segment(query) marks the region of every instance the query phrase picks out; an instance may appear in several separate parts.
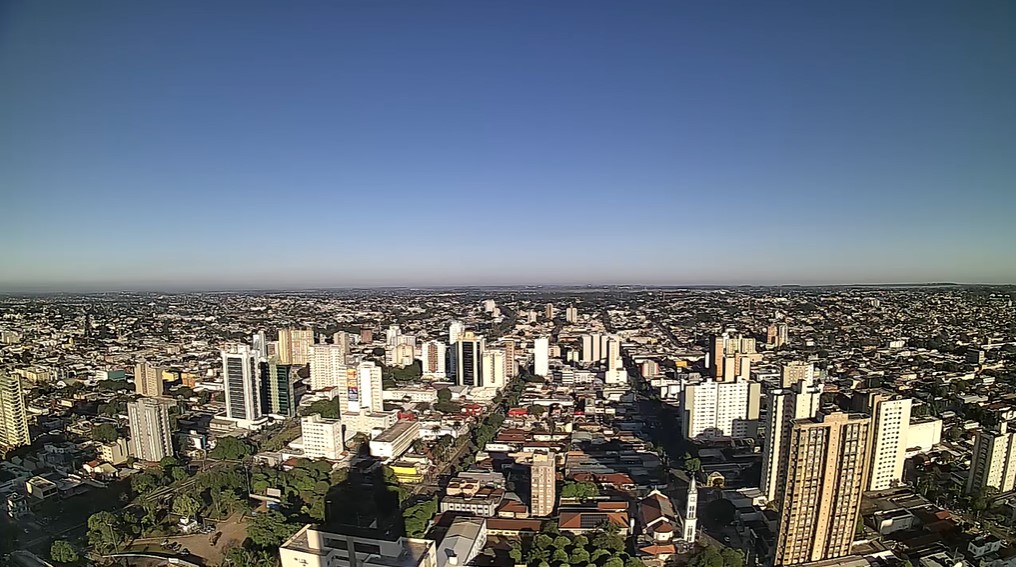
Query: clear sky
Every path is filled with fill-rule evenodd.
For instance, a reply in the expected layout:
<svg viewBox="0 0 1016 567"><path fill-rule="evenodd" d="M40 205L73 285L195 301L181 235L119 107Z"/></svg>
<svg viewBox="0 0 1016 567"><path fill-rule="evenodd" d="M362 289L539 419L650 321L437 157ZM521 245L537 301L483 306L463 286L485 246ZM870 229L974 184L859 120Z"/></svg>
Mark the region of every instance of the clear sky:
<svg viewBox="0 0 1016 567"><path fill-rule="evenodd" d="M559 283L735 284L955 281L1016 283L1016 3L1011 1L685 2L506 1L204 2L25 1L0 3L0 288L254 287Z"/></svg>

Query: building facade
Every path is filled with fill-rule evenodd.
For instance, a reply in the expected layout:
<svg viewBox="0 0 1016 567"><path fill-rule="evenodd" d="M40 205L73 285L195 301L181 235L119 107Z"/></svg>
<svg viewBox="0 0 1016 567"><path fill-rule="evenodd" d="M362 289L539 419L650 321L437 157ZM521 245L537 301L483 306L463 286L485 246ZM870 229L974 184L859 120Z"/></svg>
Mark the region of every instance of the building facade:
<svg viewBox="0 0 1016 567"><path fill-rule="evenodd" d="M172 402L168 400L157 398L140 398L127 404L127 409L130 434L130 450L132 455L139 460L150 462L157 462L165 457L174 455L168 410Z"/></svg>
<svg viewBox="0 0 1016 567"><path fill-rule="evenodd" d="M765 425L762 464L761 490L768 500L778 508L782 501L782 490L784 486L790 447L789 442L793 424L797 420L815 417L820 407L823 385L815 379L812 365L792 365L791 374L799 379L788 384L786 377L788 367L784 367L784 383L788 387L770 392L768 413Z"/></svg>
<svg viewBox="0 0 1016 567"><path fill-rule="evenodd" d="M965 489L967 494L982 492L989 487L995 488L1000 492L1008 492L1016 489L1016 432L1011 431L1011 425L1004 420L995 429L982 429L977 432Z"/></svg>
<svg viewBox="0 0 1016 567"><path fill-rule="evenodd" d="M552 515L556 504L556 454L552 451L535 453L533 456L531 474L531 502L530 511L532 516L539 517L548 517Z"/></svg>
<svg viewBox="0 0 1016 567"><path fill-rule="evenodd" d="M324 418L317 414L301 418L301 436L303 441L304 455L311 459L321 459L338 460L344 450L343 433L341 420Z"/></svg>
<svg viewBox="0 0 1016 567"><path fill-rule="evenodd" d="M31 443L24 395L19 376L0 374L0 445L11 448L27 445Z"/></svg>
<svg viewBox="0 0 1016 567"><path fill-rule="evenodd" d="M261 403L260 398L261 390L258 373L258 360L256 354L249 346L242 344L233 344L222 351L223 376L226 410L226 417L242 423L249 423L261 418Z"/></svg>
<svg viewBox="0 0 1016 567"><path fill-rule="evenodd" d="M310 389L316 391L331 387L337 387L344 382L346 371L346 352L341 345L327 344L318 344L309 347L310 380Z"/></svg>
<svg viewBox="0 0 1016 567"><path fill-rule="evenodd" d="M534 363L534 374L543 377L547 377L549 373L549 340L545 337L535 338L533 347Z"/></svg>
<svg viewBox="0 0 1016 567"><path fill-rule="evenodd" d="M142 361L135 366L134 373L134 381L136 393L142 396L151 397L155 397L162 396L164 392L163 369L154 365L150 365L146 362Z"/></svg>
<svg viewBox="0 0 1016 567"><path fill-rule="evenodd" d="M708 378L704 380L687 384L681 396L683 416L683 432L688 439L698 440L746 439L757 437L761 388L759 383L744 379L728 382L722 382Z"/></svg>

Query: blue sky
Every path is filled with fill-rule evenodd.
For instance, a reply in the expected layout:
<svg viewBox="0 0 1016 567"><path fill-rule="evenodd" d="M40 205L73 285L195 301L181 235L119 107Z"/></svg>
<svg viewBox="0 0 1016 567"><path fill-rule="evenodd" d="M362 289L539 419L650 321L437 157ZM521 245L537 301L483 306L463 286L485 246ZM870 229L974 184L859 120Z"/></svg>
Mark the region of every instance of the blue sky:
<svg viewBox="0 0 1016 567"><path fill-rule="evenodd" d="M236 287L557 283L731 284L940 281L1016 282L1016 8L1013 2L401 2L20 2L0 5L0 288Z"/></svg>

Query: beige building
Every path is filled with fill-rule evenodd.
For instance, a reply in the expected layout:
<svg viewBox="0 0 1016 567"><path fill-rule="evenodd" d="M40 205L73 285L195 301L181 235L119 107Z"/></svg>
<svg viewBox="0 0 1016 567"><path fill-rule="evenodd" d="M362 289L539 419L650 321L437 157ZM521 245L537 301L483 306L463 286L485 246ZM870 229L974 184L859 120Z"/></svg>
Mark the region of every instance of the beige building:
<svg viewBox="0 0 1016 567"><path fill-rule="evenodd" d="M342 425L341 420L324 418L317 414L301 418L301 432L304 454L307 458L336 460L340 458L344 448Z"/></svg>
<svg viewBox="0 0 1016 567"><path fill-rule="evenodd" d="M794 422L798 420L815 417L819 409L823 384L816 380L810 364L791 364L783 368L784 385L788 383L788 374L794 378L801 377L784 388L771 391L769 395L769 409L764 431L762 462L761 490L768 500L778 509L783 499L782 492L786 478L790 446L789 442Z"/></svg>
<svg viewBox="0 0 1016 567"><path fill-rule="evenodd" d="M552 451L535 453L532 459L531 482L531 515L537 517L548 517L552 515L556 504L556 454Z"/></svg>
<svg viewBox="0 0 1016 567"><path fill-rule="evenodd" d="M408 567L439 567L435 541L426 539L370 537L360 533L363 529L356 529L357 535L322 531L311 525L307 525L286 541L279 549L281 567L389 567L393 566Z"/></svg>
<svg viewBox="0 0 1016 567"><path fill-rule="evenodd" d="M776 566L797 565L849 555L857 525L862 495L867 485L870 456L871 418L867 415L836 412L795 421L791 429L788 466L774 560Z"/></svg>
<svg viewBox="0 0 1016 567"><path fill-rule="evenodd" d="M327 344L319 344L309 347L310 381L310 390L317 391L330 387L337 387L344 385L346 374L346 354L341 345Z"/></svg>
<svg viewBox="0 0 1016 567"><path fill-rule="evenodd" d="M442 379L446 378L446 363L447 349L445 344L440 341L434 340L423 342L421 352L421 367L423 377L438 379Z"/></svg>
<svg viewBox="0 0 1016 567"><path fill-rule="evenodd" d="M1002 421L996 429L982 429L977 432L966 487L966 493L970 494L985 490L988 486L995 488L1000 492L1008 492L1016 489L1016 443L1014 439L1016 432L1010 431L1010 423Z"/></svg>
<svg viewBox="0 0 1016 567"><path fill-rule="evenodd" d="M756 342L754 338L746 338L739 334L733 336L726 332L713 338L709 360L714 377L722 381L729 381L739 377L748 377L750 372L750 364L761 360L762 356L756 351Z"/></svg>
<svg viewBox="0 0 1016 567"><path fill-rule="evenodd" d="M136 393L142 396L149 397L155 397L162 396L164 392L163 369L160 367L149 365L146 361L142 361L135 366L134 373L134 381Z"/></svg>
<svg viewBox="0 0 1016 567"><path fill-rule="evenodd" d="M300 366L308 364L309 360L310 347L314 344L314 337L312 329L309 328L305 329L283 329L279 330L278 348L278 355L281 364L291 364Z"/></svg>
<svg viewBox="0 0 1016 567"><path fill-rule="evenodd" d="M30 444L31 442L28 426L25 400L19 377L3 374L0 378L0 446L11 448Z"/></svg>

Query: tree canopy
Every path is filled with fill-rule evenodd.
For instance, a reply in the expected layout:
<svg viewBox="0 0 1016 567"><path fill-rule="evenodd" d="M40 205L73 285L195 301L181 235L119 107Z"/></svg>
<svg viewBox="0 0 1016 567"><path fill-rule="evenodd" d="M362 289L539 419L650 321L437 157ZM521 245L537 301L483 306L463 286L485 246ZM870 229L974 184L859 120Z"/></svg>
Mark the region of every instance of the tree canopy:
<svg viewBox="0 0 1016 567"><path fill-rule="evenodd" d="M254 453L252 448L244 441L236 437L227 436L221 438L217 441L216 446L207 455L212 458L226 460L239 460Z"/></svg>
<svg viewBox="0 0 1016 567"><path fill-rule="evenodd" d="M109 443L115 441L119 438L119 431L115 425L107 423L103 423L94 427L91 432L91 438L95 441L103 443Z"/></svg>

